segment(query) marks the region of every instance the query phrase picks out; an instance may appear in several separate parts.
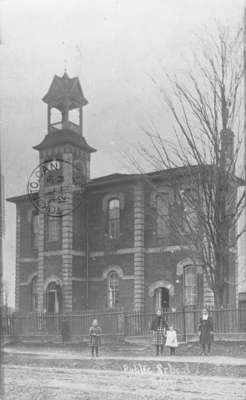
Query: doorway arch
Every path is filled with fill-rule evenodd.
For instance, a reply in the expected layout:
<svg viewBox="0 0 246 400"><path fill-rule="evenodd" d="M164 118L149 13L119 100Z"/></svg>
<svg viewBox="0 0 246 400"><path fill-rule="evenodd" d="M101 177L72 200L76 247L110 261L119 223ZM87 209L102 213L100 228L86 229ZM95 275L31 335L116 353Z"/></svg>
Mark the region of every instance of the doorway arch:
<svg viewBox="0 0 246 400"><path fill-rule="evenodd" d="M163 311L167 311L169 309L170 305L170 296L173 296L174 292L174 288L172 284L170 282L161 280L163 281L157 281L150 285L148 292L149 296L153 298L153 308L155 312L159 309Z"/></svg>

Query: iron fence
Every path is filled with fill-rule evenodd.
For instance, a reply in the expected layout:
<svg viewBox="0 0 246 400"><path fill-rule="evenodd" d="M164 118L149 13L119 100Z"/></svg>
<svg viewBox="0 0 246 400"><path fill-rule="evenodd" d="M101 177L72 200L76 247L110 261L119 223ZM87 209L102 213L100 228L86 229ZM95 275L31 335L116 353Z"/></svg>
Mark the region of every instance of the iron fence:
<svg viewBox="0 0 246 400"><path fill-rule="evenodd" d="M120 310L112 311L88 311L78 314L63 314L29 313L25 314L15 313L2 313L2 334L8 336L30 336L61 335L63 321L66 321L70 335L83 336L88 335L89 329L94 319L97 319L104 335L119 335L130 336L145 335L150 332L152 322L155 316L153 313L135 312L128 312ZM213 321L214 329L214 333L227 334L246 332L246 309L223 308L218 310L212 309L209 311ZM176 329L177 333L185 338L198 334L199 322L201 314L201 310L193 309L185 309L173 312L165 312L164 315L169 326L172 325Z"/></svg>

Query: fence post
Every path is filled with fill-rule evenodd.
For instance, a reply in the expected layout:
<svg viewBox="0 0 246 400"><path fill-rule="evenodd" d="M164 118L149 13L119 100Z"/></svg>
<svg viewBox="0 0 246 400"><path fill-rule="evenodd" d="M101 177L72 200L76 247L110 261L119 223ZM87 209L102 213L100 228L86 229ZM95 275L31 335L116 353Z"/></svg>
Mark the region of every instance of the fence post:
<svg viewBox="0 0 246 400"><path fill-rule="evenodd" d="M183 307L183 328L184 330L183 339L186 343L186 318L185 311L185 307Z"/></svg>

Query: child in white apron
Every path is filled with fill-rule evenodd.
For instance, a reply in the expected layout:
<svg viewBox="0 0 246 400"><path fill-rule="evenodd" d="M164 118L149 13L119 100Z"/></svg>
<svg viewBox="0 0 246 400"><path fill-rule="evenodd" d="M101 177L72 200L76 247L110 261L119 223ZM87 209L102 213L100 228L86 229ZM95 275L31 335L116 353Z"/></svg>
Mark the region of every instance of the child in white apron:
<svg viewBox="0 0 246 400"><path fill-rule="evenodd" d="M175 355L175 348L177 348L178 347L177 336L176 332L173 327L174 326L170 326L166 333L166 343L165 345L170 348L170 355Z"/></svg>

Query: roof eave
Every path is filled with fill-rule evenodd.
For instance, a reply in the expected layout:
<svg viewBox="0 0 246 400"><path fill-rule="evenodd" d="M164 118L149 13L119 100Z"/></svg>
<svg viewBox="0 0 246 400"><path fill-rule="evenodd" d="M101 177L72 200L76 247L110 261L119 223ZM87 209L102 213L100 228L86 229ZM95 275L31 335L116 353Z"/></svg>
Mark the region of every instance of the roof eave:
<svg viewBox="0 0 246 400"><path fill-rule="evenodd" d="M30 201L30 197L34 198L38 196L38 193L33 193L32 195L26 194L17 196L9 197L11 198L6 198L6 201L13 203L16 203L22 201L26 201L26 200Z"/></svg>

